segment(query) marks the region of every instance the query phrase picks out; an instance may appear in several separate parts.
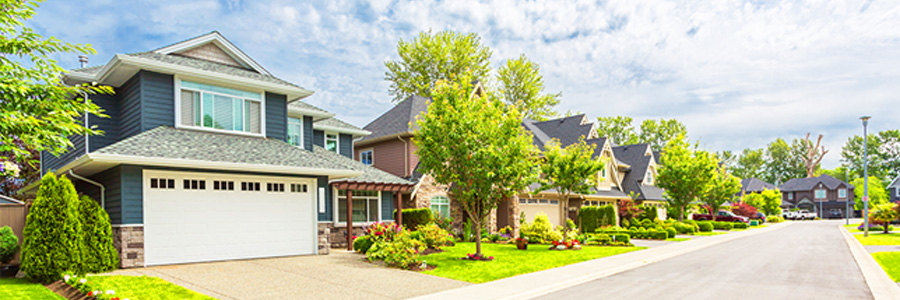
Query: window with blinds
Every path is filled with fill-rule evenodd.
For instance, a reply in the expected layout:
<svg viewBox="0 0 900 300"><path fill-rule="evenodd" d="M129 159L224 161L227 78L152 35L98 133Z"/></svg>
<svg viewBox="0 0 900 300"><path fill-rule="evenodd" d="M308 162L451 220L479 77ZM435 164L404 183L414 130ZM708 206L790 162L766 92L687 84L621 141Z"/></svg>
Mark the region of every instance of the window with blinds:
<svg viewBox="0 0 900 300"><path fill-rule="evenodd" d="M231 131L236 131L261 134L261 108L262 98L261 94L188 81L181 81L180 105L181 111L181 125Z"/></svg>

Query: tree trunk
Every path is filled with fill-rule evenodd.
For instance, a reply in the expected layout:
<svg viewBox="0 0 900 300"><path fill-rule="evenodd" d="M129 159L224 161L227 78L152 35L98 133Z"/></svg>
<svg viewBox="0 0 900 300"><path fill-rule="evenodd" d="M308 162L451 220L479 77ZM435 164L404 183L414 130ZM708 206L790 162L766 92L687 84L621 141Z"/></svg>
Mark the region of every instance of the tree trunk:
<svg viewBox="0 0 900 300"><path fill-rule="evenodd" d="M475 237L476 245L476 256L480 257L481 255L482 257L481 246L481 220L477 220L472 223L476 226L476 230L475 231L476 233Z"/></svg>
<svg viewBox="0 0 900 300"><path fill-rule="evenodd" d="M889 233L889 229L890 223L888 222L887 221L884 225L884 234L888 234Z"/></svg>
<svg viewBox="0 0 900 300"><path fill-rule="evenodd" d="M684 221L685 213L684 205L680 205L679 207L680 211L679 218L679 222L683 222Z"/></svg>

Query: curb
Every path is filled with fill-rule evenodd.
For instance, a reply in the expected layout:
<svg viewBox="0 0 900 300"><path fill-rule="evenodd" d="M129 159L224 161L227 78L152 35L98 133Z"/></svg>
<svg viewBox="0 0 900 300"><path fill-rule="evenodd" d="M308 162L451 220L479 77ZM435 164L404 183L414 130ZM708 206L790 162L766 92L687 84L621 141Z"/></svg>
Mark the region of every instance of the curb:
<svg viewBox="0 0 900 300"><path fill-rule="evenodd" d="M597 259L551 269L516 276L485 283L459 288L413 298L421 300L432 299L530 299L601 278L634 269L670 258L748 236L779 229L791 225L790 221L762 228L737 232L670 244L645 250L631 252Z"/></svg>
<svg viewBox="0 0 900 300"><path fill-rule="evenodd" d="M851 235L844 227L838 226L847 244L863 275L866 282L869 287L874 299L895 299L900 300L900 287L892 280L858 240Z"/></svg>

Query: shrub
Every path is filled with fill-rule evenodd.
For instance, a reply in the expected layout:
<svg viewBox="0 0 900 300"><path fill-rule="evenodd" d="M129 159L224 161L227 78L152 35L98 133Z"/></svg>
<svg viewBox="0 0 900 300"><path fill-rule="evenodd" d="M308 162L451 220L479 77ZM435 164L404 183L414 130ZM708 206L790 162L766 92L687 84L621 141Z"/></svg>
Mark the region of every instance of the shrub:
<svg viewBox="0 0 900 300"><path fill-rule="evenodd" d="M757 208L748 204L742 202L740 203L736 203L731 209L732 212L740 216L749 217L751 217L755 215L757 211Z"/></svg>
<svg viewBox="0 0 900 300"><path fill-rule="evenodd" d="M376 240L367 251L366 256L369 261L378 260L383 260L387 266L407 269L411 266L421 263L420 256L420 252L426 248L424 243L413 238L410 231L401 228L397 233L393 235L391 240Z"/></svg>
<svg viewBox="0 0 900 300"><path fill-rule="evenodd" d="M728 222L721 222L723 223L719 226L723 229L721 230L730 230L734 228L734 224L736 223Z"/></svg>
<svg viewBox="0 0 900 300"><path fill-rule="evenodd" d="M63 175L58 179L49 171L42 179L37 195L30 209L23 232L24 236L21 260L21 268L32 280L45 283L57 280L61 277L63 272L70 270L80 272L85 269L82 262L82 254L83 244L81 232L81 224L78 219L78 200L74 185Z"/></svg>
<svg viewBox="0 0 900 300"><path fill-rule="evenodd" d="M680 234L692 234L697 232L698 228L696 224L692 225L687 223L675 222L672 227Z"/></svg>
<svg viewBox="0 0 900 300"><path fill-rule="evenodd" d="M655 229L647 231L647 238L655 240L664 240L668 238L668 232L665 230L658 229Z"/></svg>
<svg viewBox="0 0 900 300"><path fill-rule="evenodd" d="M700 232L709 232L713 231L714 227L711 221L703 221L701 222L697 222L697 226L698 226Z"/></svg>
<svg viewBox="0 0 900 300"><path fill-rule="evenodd" d="M353 247L358 253L365 254L370 248L373 244L373 242L370 236L366 235L358 237L353 241Z"/></svg>
<svg viewBox="0 0 900 300"><path fill-rule="evenodd" d="M616 234L613 234L609 236L612 238L613 242L628 243L630 243L630 235L625 233L620 233Z"/></svg>
<svg viewBox="0 0 900 300"><path fill-rule="evenodd" d="M732 224L734 229L746 229L750 226L748 224L744 223L734 223ZM753 220L753 222L756 222L756 220Z"/></svg>
<svg viewBox="0 0 900 300"><path fill-rule="evenodd" d="M0 264L8 264L14 258L20 247L18 243L18 238L13 231L9 226L5 226L0 229Z"/></svg>
<svg viewBox="0 0 900 300"><path fill-rule="evenodd" d="M84 273L98 273L107 272L115 269L119 264L119 260L118 253L113 244L113 240L112 231L108 214L100 207L96 201L87 196L82 196L79 201L79 218L82 225L82 240L84 247L83 249Z"/></svg>
<svg viewBox="0 0 900 300"><path fill-rule="evenodd" d="M768 216L767 218L767 222L772 223L779 223L784 221L783 217L779 216Z"/></svg>
<svg viewBox="0 0 900 300"><path fill-rule="evenodd" d="M433 213L430 208L413 208L409 209L402 209L402 225L406 228L410 229L414 229L421 225L425 225L432 222L432 217Z"/></svg>
<svg viewBox="0 0 900 300"><path fill-rule="evenodd" d="M582 233L593 232L598 228L602 226L600 221L602 213L601 212L600 207L592 206L582 206L579 210L578 217L581 225Z"/></svg>
<svg viewBox="0 0 900 300"><path fill-rule="evenodd" d="M668 234L668 238L675 238L678 233L676 229L672 227L669 227L665 229Z"/></svg>
<svg viewBox="0 0 900 300"><path fill-rule="evenodd" d="M681 223L683 223L691 225L698 225L698 222L694 220L685 220Z"/></svg>
<svg viewBox="0 0 900 300"><path fill-rule="evenodd" d="M596 245L601 246L608 245L612 240L611 236L606 234L595 234L585 240L582 244L587 245Z"/></svg>
<svg viewBox="0 0 900 300"><path fill-rule="evenodd" d="M421 233L420 240L429 248L440 249L445 246L451 246L454 244L452 234L448 231L441 228L436 223L430 223L425 225L421 225L417 228L417 232Z"/></svg>
<svg viewBox="0 0 900 300"><path fill-rule="evenodd" d="M435 224L436 224L442 229L449 231L453 230L452 229L453 220L452 217L444 217L440 216L440 214L435 211L433 211L432 219Z"/></svg>
<svg viewBox="0 0 900 300"><path fill-rule="evenodd" d="M542 212L537 214L532 223L526 224L520 229L524 235L529 241L529 243L539 243L537 244L549 243L553 241L560 241L563 237L562 233L554 229L547 216Z"/></svg>
<svg viewBox="0 0 900 300"><path fill-rule="evenodd" d="M658 214L657 207L650 205L642 205L641 209L642 209L643 212L641 218L647 220L658 220Z"/></svg>

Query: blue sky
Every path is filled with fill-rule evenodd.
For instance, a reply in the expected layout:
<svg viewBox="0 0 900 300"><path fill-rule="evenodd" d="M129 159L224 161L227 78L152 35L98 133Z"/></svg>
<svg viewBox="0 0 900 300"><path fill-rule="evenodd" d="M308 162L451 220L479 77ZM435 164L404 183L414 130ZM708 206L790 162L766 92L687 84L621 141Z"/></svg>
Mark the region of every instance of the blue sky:
<svg viewBox="0 0 900 300"><path fill-rule="evenodd" d="M73 43L91 43L98 52L90 58L92 65L106 63L114 53L146 51L217 29L274 74L316 92L306 101L336 113L343 119L361 127L391 107L383 61L396 59L396 45L399 39L411 39L422 30L452 30L477 33L492 50L494 67L522 53L541 65L547 91L563 93L559 111L585 112L592 120L598 116L627 115L640 120L651 118L677 118L687 125L691 137L710 150L738 150L749 147L761 147L778 137L792 139L808 132L824 134L829 153L822 164L829 169L838 166L840 147L850 135L861 134L860 115L873 115L869 130L900 129L900 1L581 1L560 3L553 1L321 1L114 1L110 0L78 1L48 0L29 24L41 32ZM66 68L78 67L75 55L56 57Z"/></svg>

